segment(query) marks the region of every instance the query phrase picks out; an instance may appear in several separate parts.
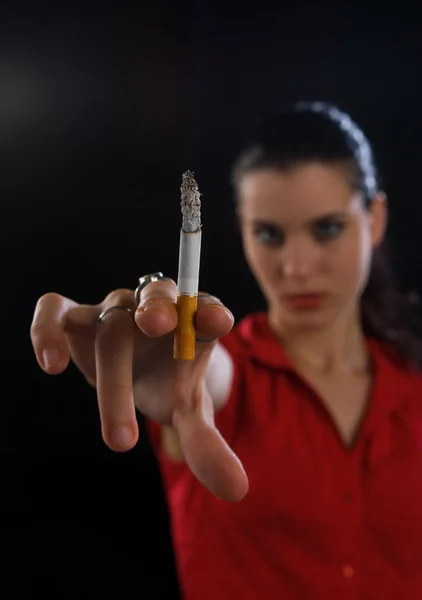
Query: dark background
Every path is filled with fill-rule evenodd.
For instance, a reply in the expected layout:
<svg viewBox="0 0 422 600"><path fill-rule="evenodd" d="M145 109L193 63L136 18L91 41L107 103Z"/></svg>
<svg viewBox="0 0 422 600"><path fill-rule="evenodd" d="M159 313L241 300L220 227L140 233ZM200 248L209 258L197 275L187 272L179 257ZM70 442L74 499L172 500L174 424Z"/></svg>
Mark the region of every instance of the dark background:
<svg viewBox="0 0 422 600"><path fill-rule="evenodd" d="M95 394L72 367L60 377L48 377L36 366L28 334L37 297L51 290L85 303L97 303L114 288L135 287L139 276L158 269L176 278L180 221L179 192L182 171L194 169L203 195L203 248L200 287L221 297L238 318L265 305L245 265L234 224L229 168L250 126L266 113L300 99L331 101L352 114L373 141L390 202L390 234L395 250L392 256L404 287L421 292L420 191L421 136L422 130L420 74L422 23L416 2L395 4L307 2L251 4L250 8L233 2L148 3L133 9L120 2L45 5L3 4L0 10L0 192L2 207L2 354L1 487L3 526L2 586L9 589L5 597L81 598L174 598L177 590L164 498L154 457L143 436L136 449L125 455L113 454L101 441Z"/></svg>

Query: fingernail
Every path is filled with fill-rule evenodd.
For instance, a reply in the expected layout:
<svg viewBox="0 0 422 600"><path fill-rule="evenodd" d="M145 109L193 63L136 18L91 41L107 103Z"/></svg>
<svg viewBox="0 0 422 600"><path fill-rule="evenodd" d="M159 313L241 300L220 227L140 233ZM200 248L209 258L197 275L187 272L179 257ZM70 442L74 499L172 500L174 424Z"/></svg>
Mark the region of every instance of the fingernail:
<svg viewBox="0 0 422 600"><path fill-rule="evenodd" d="M51 368L57 365L57 364L60 360L60 355L59 351L55 348L48 348L43 350L42 355L42 360L44 368L47 369Z"/></svg>
<svg viewBox="0 0 422 600"><path fill-rule="evenodd" d="M116 426L110 433L110 440L113 447L125 448L132 445L133 439L133 435L132 431L129 427L125 426Z"/></svg>

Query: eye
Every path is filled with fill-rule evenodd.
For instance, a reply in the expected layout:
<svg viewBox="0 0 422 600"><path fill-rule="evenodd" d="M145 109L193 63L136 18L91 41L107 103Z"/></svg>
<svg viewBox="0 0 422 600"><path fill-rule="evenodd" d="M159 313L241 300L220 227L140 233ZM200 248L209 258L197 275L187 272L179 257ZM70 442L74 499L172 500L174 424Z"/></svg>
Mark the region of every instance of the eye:
<svg viewBox="0 0 422 600"><path fill-rule="evenodd" d="M342 233L345 228L346 224L344 222L337 219L329 218L325 218L318 221L314 224L312 228L313 234L316 240L322 242L328 241L332 239L336 238Z"/></svg>
<svg viewBox="0 0 422 600"><path fill-rule="evenodd" d="M273 246L277 245L281 245L284 241L284 235L282 231L276 227L268 226L258 226L254 228L253 233L254 237L256 237L261 244Z"/></svg>

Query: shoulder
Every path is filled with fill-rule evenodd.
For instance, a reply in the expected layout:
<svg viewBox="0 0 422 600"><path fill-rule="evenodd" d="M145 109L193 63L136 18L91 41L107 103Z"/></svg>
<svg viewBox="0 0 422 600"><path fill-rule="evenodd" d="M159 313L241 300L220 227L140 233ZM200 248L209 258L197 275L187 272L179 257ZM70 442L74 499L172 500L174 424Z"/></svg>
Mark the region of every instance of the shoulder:
<svg viewBox="0 0 422 600"><path fill-rule="evenodd" d="M412 382L416 385L422 385L422 372L418 367L413 366L406 362L392 346L387 343L371 338L367 338L367 343L373 362L375 369L379 372L387 372L391 378L399 379L408 382Z"/></svg>
<svg viewBox="0 0 422 600"><path fill-rule="evenodd" d="M377 340L369 339L367 341L371 356L375 379L376 386L382 396L384 404L389 404L393 410L397 410L402 413L410 409L412 413L415 409L422 417L422 373L419 369L408 364L388 345Z"/></svg>

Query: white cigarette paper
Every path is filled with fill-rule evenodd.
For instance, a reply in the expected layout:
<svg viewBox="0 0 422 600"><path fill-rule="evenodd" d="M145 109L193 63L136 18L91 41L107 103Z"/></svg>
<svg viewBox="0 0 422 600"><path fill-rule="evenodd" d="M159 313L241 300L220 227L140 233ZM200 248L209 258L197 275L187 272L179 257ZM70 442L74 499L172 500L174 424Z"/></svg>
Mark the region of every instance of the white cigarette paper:
<svg viewBox="0 0 422 600"><path fill-rule="evenodd" d="M180 238L179 264L178 277L178 293L184 295L197 295L198 291L200 259L201 241L201 231L190 233L185 232L181 229Z"/></svg>

